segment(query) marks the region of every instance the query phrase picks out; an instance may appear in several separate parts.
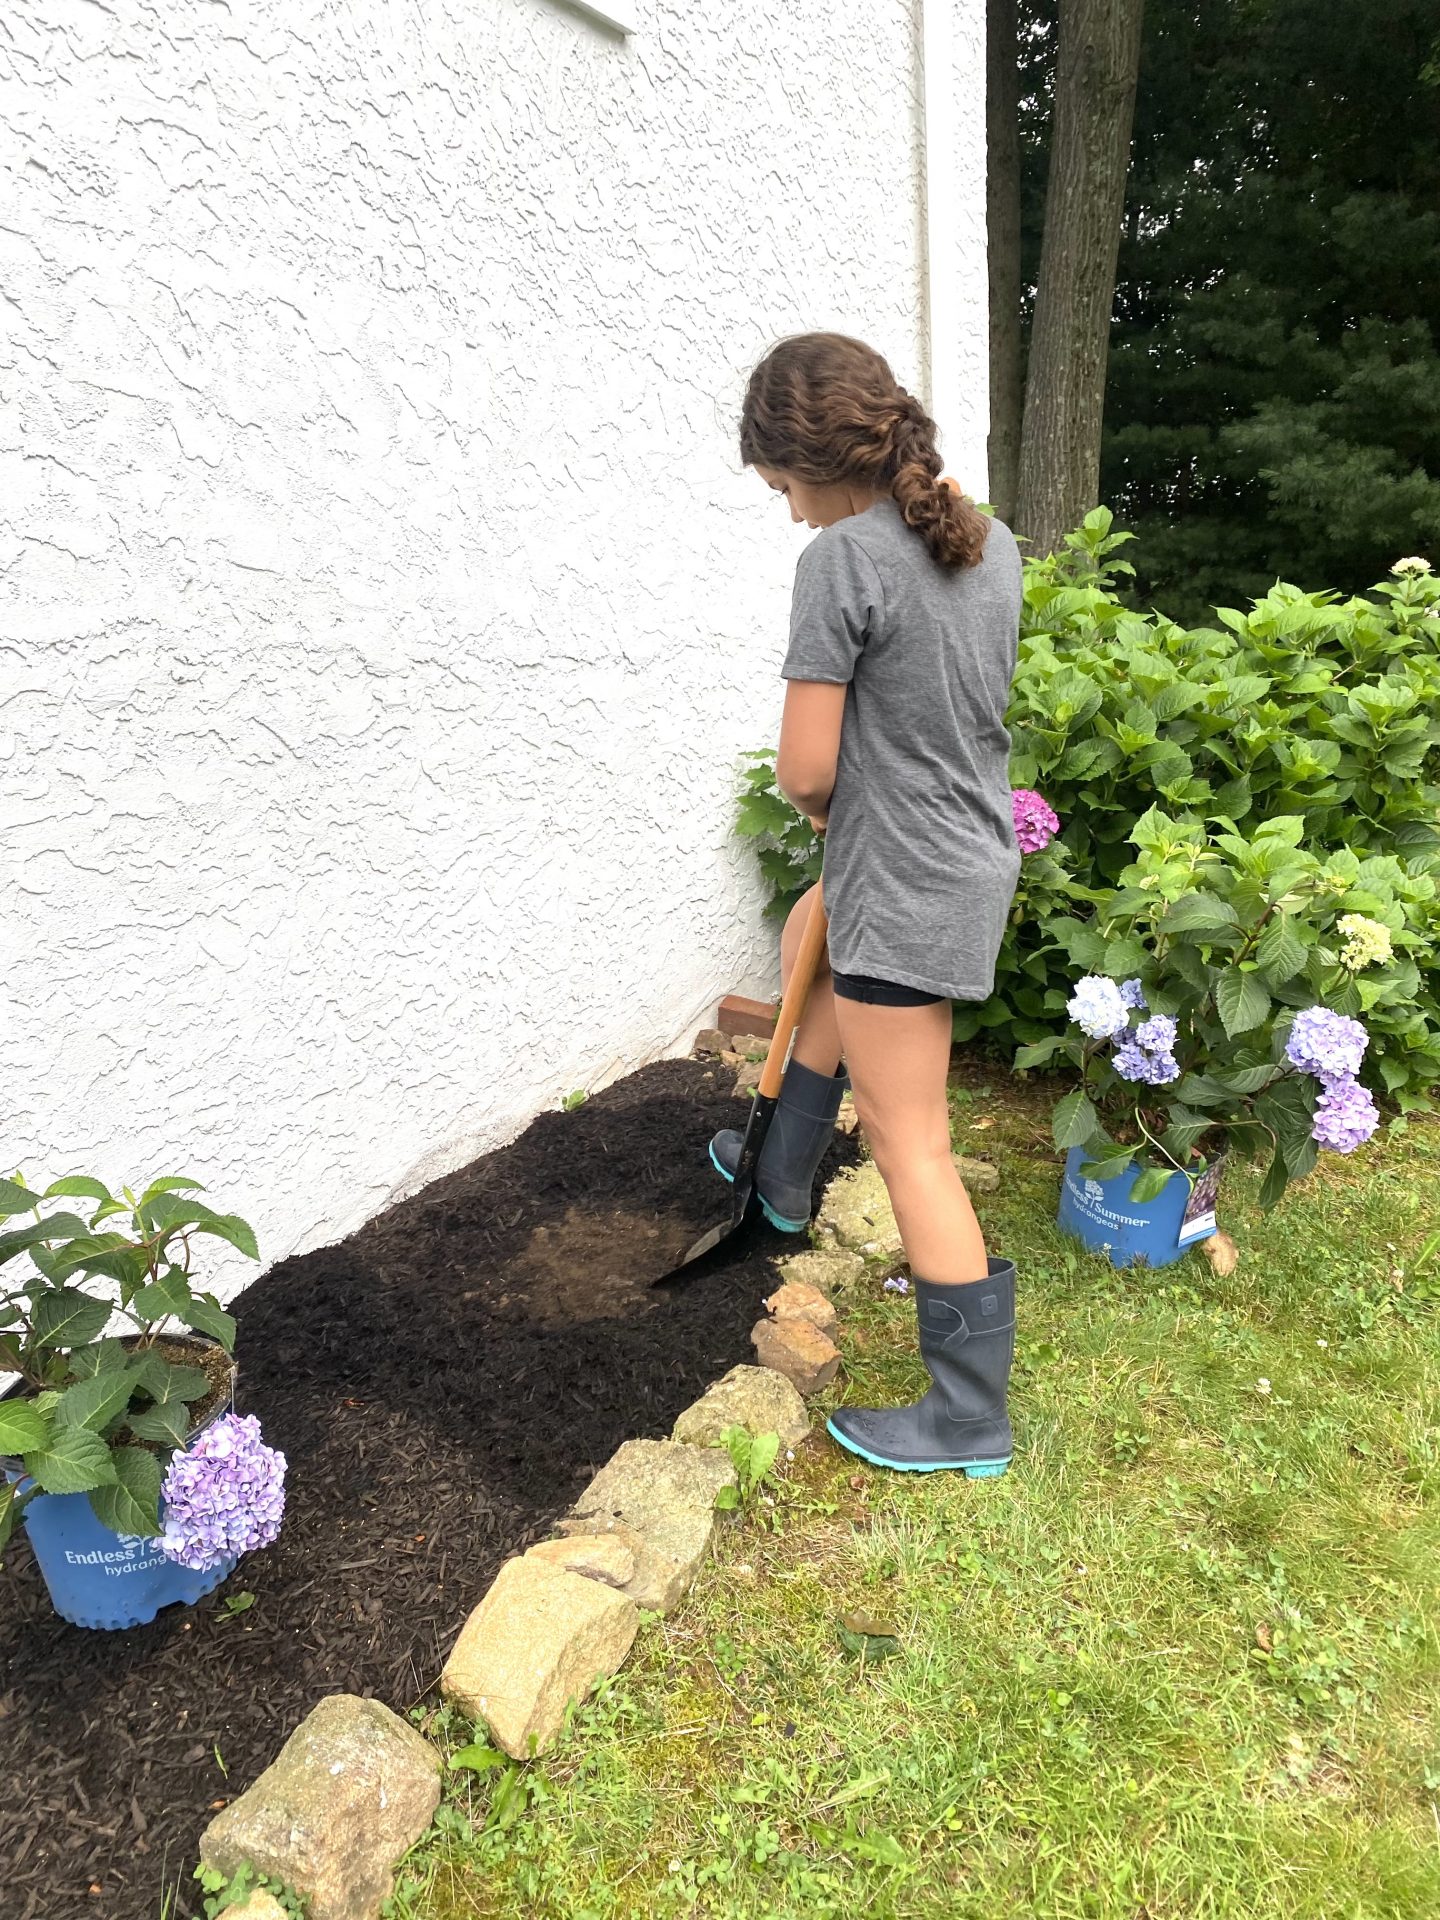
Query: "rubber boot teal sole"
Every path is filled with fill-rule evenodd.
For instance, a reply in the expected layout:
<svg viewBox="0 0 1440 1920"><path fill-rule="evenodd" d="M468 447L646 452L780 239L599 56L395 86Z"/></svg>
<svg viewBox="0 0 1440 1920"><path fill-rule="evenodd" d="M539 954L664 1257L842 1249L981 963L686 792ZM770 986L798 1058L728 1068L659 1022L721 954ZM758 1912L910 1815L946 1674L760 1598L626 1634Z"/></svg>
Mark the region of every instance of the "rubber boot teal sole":
<svg viewBox="0 0 1440 1920"><path fill-rule="evenodd" d="M810 1220L794 1221L779 1215L757 1191L762 1209L768 1221L780 1231L791 1234L803 1233L808 1229ZM726 1168L715 1152L712 1144L709 1152L712 1164L726 1182L734 1186L734 1174Z"/></svg>
<svg viewBox="0 0 1440 1920"><path fill-rule="evenodd" d="M968 1478L977 1479L999 1477L1007 1471L1013 1456L992 1460L943 1460L922 1462L889 1458L863 1447L836 1427L833 1420L826 1420L827 1431L842 1447L871 1464L896 1471L923 1473L942 1471L962 1471Z"/></svg>

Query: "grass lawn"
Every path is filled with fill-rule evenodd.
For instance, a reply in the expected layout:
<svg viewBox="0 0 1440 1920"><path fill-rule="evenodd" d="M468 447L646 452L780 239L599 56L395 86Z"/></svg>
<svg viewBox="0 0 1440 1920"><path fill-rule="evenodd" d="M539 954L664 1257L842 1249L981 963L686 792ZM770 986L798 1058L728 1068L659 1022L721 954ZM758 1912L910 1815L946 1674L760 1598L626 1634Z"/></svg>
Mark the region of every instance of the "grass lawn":
<svg viewBox="0 0 1440 1920"><path fill-rule="evenodd" d="M956 1916L1381 1920L1440 1915L1440 1125L1420 1122L1344 1162L1332 1157L1269 1218L1253 1212L1255 1181L1232 1174L1222 1215L1241 1246L1239 1270L1220 1280L1197 1252L1166 1272L1121 1274L1058 1237L1045 1097L996 1079L955 1093L956 1143L999 1157L1002 1187L980 1203L990 1245L1018 1261L1021 1327L1014 1387L1017 1461L999 1481L885 1474L812 1439L772 1498L725 1535L680 1617L647 1626L624 1673L584 1710L557 1758L454 1775L438 1823L404 1872L392 1912L409 1920L478 1916ZM882 1290L877 1274L843 1326L849 1398L893 1402L920 1389L910 1302ZM840 1621L858 1608L896 1637L880 1659ZM427 1724L455 1744L467 1736L442 1709Z"/></svg>

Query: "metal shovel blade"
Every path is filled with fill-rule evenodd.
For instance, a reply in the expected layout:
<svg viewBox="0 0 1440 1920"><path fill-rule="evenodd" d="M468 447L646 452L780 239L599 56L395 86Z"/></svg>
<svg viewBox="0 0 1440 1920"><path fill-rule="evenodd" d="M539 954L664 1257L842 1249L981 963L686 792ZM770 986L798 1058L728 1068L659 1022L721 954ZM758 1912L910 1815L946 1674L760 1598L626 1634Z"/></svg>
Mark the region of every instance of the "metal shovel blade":
<svg viewBox="0 0 1440 1920"><path fill-rule="evenodd" d="M754 1172L779 1099L757 1094L752 1105L734 1178L732 1204L729 1217L710 1229L693 1244L678 1263L653 1284L660 1284L711 1253L726 1240L743 1229L749 1216L754 1187Z"/></svg>

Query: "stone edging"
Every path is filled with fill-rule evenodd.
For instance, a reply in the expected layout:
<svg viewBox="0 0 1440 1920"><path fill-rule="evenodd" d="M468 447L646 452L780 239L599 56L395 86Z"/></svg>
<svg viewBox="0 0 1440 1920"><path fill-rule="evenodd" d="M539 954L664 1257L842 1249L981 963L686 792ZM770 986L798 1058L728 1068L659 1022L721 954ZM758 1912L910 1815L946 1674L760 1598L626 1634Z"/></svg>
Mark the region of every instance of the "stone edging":
<svg viewBox="0 0 1440 1920"><path fill-rule="evenodd" d="M513 1758L527 1759L551 1746L569 1708L621 1667L647 1611L668 1613L689 1593L718 1524L715 1496L737 1478L720 1436L731 1425L777 1435L788 1450L812 1431L803 1396L829 1386L839 1368L834 1297L857 1284L874 1262L904 1257L888 1195L873 1161L840 1171L825 1192L810 1248L781 1261L782 1282L752 1334L761 1366L736 1366L676 1418L670 1439L625 1441L556 1526L553 1537L506 1561L462 1628L440 1677L441 1693ZM322 1701L297 1727L271 1766L206 1828L199 1847L203 1864L233 1875L243 1863L308 1897L311 1920L372 1920L393 1887L394 1867L430 1825L440 1798L443 1761L424 1738L379 1701L339 1694ZM275 1920L272 1896L259 1894L229 1912L229 1920ZM999 1176L987 1162L965 1162L960 1171L973 1188L993 1187Z"/></svg>

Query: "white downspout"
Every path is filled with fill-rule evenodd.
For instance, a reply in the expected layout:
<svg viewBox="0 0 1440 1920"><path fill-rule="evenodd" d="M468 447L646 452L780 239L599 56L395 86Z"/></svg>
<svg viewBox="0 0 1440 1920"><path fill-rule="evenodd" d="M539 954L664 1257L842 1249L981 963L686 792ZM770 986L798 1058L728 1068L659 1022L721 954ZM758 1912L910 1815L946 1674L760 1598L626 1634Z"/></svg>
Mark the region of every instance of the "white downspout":
<svg viewBox="0 0 1440 1920"><path fill-rule="evenodd" d="M961 417L958 384L961 305L958 275L961 221L956 191L957 145L954 91L953 0L921 0L921 62L923 133L925 284L929 409L938 426L942 449L948 436L952 459L957 453Z"/></svg>

